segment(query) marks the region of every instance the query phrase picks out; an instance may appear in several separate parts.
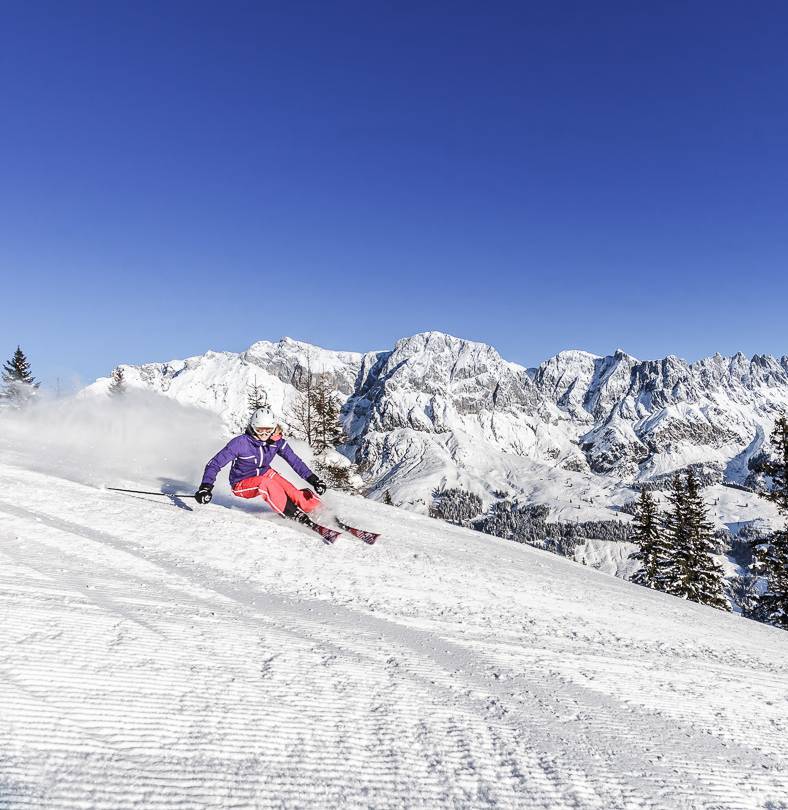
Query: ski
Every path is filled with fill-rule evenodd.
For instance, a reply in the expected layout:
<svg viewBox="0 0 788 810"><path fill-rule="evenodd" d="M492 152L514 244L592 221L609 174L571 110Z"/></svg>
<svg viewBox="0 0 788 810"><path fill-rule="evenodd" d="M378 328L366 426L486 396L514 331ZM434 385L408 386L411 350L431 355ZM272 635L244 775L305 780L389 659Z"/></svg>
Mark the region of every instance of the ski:
<svg viewBox="0 0 788 810"><path fill-rule="evenodd" d="M362 540L369 545L373 545L381 534L356 528L335 517L335 521L340 527L354 536Z"/></svg>
<svg viewBox="0 0 788 810"><path fill-rule="evenodd" d="M310 524L305 524L312 530L321 535L325 544L329 545L333 545L337 539L341 534L341 532L313 522L308 523Z"/></svg>
<svg viewBox="0 0 788 810"><path fill-rule="evenodd" d="M338 530L319 524L314 521L306 514L301 512L300 518L282 513L278 513L283 519L294 524L314 531L322 537L324 543L328 545L333 545L341 534Z"/></svg>

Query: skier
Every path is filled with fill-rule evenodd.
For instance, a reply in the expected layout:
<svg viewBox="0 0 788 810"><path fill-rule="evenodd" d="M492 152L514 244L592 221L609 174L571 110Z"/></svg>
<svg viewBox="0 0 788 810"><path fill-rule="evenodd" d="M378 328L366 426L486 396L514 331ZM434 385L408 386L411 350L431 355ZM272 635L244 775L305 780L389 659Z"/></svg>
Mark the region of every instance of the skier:
<svg viewBox="0 0 788 810"><path fill-rule="evenodd" d="M327 486L290 448L283 436L283 431L269 407L255 409L245 433L235 437L206 464L201 484L194 497L200 505L209 503L212 497L212 490L218 473L228 462L232 461L229 478L233 493L237 496L245 498L260 496L279 514L315 529L315 524L307 514L321 505L320 499L309 489L298 489L269 466L276 454L282 456L290 465L314 490L318 496L325 493Z"/></svg>

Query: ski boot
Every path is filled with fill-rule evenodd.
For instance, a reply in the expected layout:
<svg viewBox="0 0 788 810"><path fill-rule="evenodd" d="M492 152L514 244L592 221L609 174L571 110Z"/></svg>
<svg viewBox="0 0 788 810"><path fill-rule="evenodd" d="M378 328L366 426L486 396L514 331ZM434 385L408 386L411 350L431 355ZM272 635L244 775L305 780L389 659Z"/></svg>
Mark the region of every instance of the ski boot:
<svg viewBox="0 0 788 810"><path fill-rule="evenodd" d="M284 516L310 528L314 529L316 525L311 519L308 514L294 503L288 499L287 503L284 510Z"/></svg>

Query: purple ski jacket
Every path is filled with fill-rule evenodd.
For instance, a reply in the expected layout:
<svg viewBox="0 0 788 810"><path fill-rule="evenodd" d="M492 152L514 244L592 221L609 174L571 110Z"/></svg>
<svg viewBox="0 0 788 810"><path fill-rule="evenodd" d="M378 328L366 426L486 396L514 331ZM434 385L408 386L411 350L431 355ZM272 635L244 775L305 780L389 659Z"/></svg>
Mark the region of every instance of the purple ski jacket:
<svg viewBox="0 0 788 810"><path fill-rule="evenodd" d="M275 441L260 440L246 433L235 437L209 461L205 468L201 484L214 484L218 473L228 462L232 461L229 476L231 486L244 479L255 476L260 476L268 470L275 455L281 455L301 478L308 479L313 473L288 445L284 437Z"/></svg>

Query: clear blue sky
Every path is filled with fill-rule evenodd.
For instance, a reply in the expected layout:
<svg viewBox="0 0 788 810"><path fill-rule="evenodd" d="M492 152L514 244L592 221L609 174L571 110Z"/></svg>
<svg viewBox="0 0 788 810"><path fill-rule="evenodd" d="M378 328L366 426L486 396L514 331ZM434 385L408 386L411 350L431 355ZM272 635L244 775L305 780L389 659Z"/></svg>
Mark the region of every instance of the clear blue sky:
<svg viewBox="0 0 788 810"><path fill-rule="evenodd" d="M715 351L788 354L788 4L784 2L379 2L7 2L0 4L0 265L3 305L0 323L0 360L21 343L40 378L94 378L121 362L164 360L215 350L241 350L255 340L286 335L336 349L388 348L397 337L432 328L492 343L506 358L531 365L570 346L605 354L619 347L643 358L675 353L692 360Z"/></svg>

